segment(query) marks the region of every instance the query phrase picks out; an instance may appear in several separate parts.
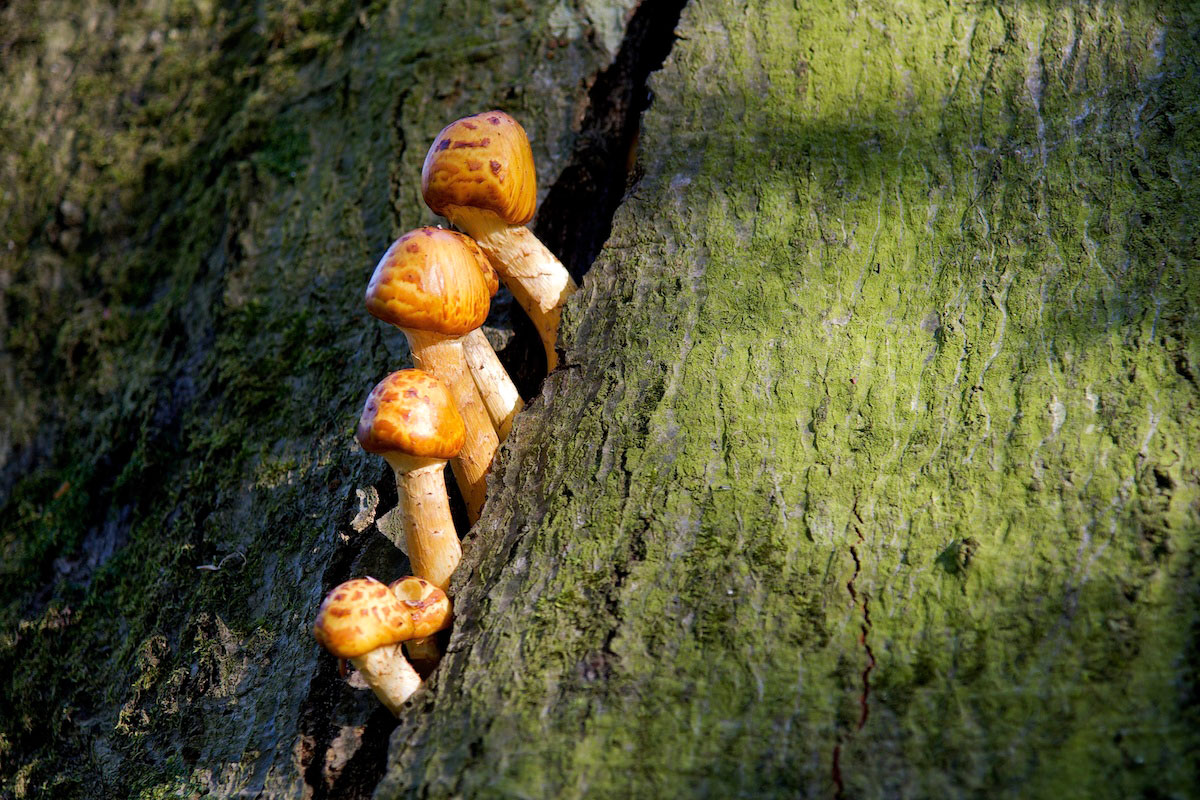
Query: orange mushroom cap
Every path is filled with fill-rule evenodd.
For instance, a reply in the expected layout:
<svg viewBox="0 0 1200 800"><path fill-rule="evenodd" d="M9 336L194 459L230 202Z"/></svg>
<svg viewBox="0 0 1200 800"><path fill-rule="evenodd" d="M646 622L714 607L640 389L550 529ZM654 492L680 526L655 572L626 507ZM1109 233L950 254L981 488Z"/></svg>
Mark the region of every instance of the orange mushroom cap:
<svg viewBox="0 0 1200 800"><path fill-rule="evenodd" d="M488 314L491 296L499 285L489 261L475 242L463 234L438 228L424 227L407 233L391 245L379 262L370 280L365 297L367 310L374 316L397 327L436 332L452 336L466 334L482 325Z"/></svg>
<svg viewBox="0 0 1200 800"><path fill-rule="evenodd" d="M407 610L414 628L414 639L430 636L448 626L452 618L451 603L443 591L426 580L418 577L405 577L392 583L390 587L397 598Z"/></svg>
<svg viewBox="0 0 1200 800"><path fill-rule="evenodd" d="M418 457L448 459L457 456L465 441L465 426L449 391L439 379L421 370L410 369L393 372L376 385L367 398L356 432L357 440L366 451L379 454L397 452Z"/></svg>
<svg viewBox="0 0 1200 800"><path fill-rule="evenodd" d="M435 139L425 159L422 171L422 193L428 206L436 213L449 217L455 205L491 211L510 225L524 225L532 219L536 206L536 173L529 141L523 128L515 119L502 111L489 111L461 119L445 127Z"/></svg>
<svg viewBox="0 0 1200 800"><path fill-rule="evenodd" d="M410 611L387 585L373 578L366 577L347 581L334 588L324 600L314 623L313 632L318 642L338 658L355 658L383 646L413 639L414 627Z"/></svg>

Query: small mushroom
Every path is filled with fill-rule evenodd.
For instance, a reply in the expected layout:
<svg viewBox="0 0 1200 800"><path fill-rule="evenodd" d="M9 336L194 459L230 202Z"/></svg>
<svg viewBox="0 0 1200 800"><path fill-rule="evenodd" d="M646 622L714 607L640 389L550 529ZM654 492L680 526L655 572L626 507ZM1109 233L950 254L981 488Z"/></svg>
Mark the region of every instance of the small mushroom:
<svg viewBox="0 0 1200 800"><path fill-rule="evenodd" d="M436 137L423 163L422 192L428 206L474 238L489 257L507 286L535 324L544 345L549 371L557 366L556 342L562 305L578 288L563 265L525 226L532 219L536 205L536 173L529 141L521 124L502 111L490 111L461 119L445 127Z"/></svg>
<svg viewBox="0 0 1200 800"><path fill-rule="evenodd" d="M389 586L396 596L407 608L414 625L414 637L405 643L410 659L432 665L440 656L434 635L449 625L451 618L450 602L445 593L422 578L409 576L395 581Z"/></svg>
<svg viewBox="0 0 1200 800"><path fill-rule="evenodd" d="M391 245L379 262L371 278L364 298L370 314L401 329L407 337L415 366L438 377L450 391L461 414L466 430L465 442L452 467L465 500L470 522L476 522L486 499L486 477L499 444L498 436L473 378L463 350L462 337L481 326L488 314L491 293L480 262L484 257L476 244L463 234L427 226L404 235Z"/></svg>
<svg viewBox="0 0 1200 800"><path fill-rule="evenodd" d="M407 607L386 584L372 578L360 578L345 582L334 588L322 603L313 627L314 638L338 659L349 659L376 695L397 716L403 704L420 686L421 678L404 657L401 643L414 637L414 623Z"/></svg>
<svg viewBox="0 0 1200 800"><path fill-rule="evenodd" d="M367 399L355 433L364 450L383 456L395 473L403 519L407 553L415 573L444 590L461 558L461 547L450 512L444 477L445 462L459 452L465 439L464 423L447 388L437 378L420 370L402 370L391 374L374 387Z"/></svg>

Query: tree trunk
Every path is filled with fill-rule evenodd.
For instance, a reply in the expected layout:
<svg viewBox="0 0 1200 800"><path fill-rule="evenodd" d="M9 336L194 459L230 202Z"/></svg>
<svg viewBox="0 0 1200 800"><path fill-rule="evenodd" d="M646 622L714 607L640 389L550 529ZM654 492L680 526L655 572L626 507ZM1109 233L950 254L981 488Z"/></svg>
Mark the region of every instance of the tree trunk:
<svg viewBox="0 0 1200 800"><path fill-rule="evenodd" d="M1188 4L710 2L621 4L523 6L351 3L95 8L62 0L0 10L0 132L4 132L0 350L0 597L0 796L439 797L692 797L1191 796L1199 793L1197 529L1200 525L1200 252L1196 232L1200 19ZM396 492L386 463L357 449L351 429L372 384L409 360L401 334L364 314L361 291L390 238L435 219L419 201L419 163L442 124L492 106L511 112L531 131L544 194L536 228L582 281L564 316L562 366L537 387L538 339L512 303L499 302L490 330L528 392L451 586L457 616L443 662L398 721L340 678L308 630L323 592L350 576L399 577L408 564L385 535ZM624 199L625 167L649 69L655 72Z"/></svg>

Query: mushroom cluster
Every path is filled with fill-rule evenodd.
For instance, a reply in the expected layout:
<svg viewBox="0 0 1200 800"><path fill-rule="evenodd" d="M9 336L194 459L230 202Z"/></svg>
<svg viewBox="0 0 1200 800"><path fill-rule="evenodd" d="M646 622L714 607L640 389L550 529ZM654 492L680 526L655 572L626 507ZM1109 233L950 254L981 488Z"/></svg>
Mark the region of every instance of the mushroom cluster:
<svg viewBox="0 0 1200 800"><path fill-rule="evenodd" d="M443 472L449 460L471 524L479 519L486 500L486 478L500 443L506 438L524 402L481 329L501 279L534 323L545 349L548 371L557 367L556 340L563 304L578 288L557 258L526 227L536 207L536 179L531 148L522 125L502 111L489 111L452 122L437 135L424 162L421 183L426 205L466 233L424 226L399 237L383 254L368 283L364 301L369 314L405 332L415 368L391 372L369 393L355 433L363 450L383 456L395 474L405 547L414 575L387 585L374 578L354 578L335 587L320 606L313 630L316 640L341 661L349 660L384 704L396 715L422 680L403 653L432 670L439 656L435 635L449 626L452 615L448 589L462 554L452 515Z"/></svg>
<svg viewBox="0 0 1200 800"><path fill-rule="evenodd" d="M423 580L413 577L402 578L389 586L373 578L367 577L344 582L332 590L321 605L312 631L317 641L339 659L348 659L383 703L395 714L421 684L420 676L404 657L400 644L420 638L427 638L449 625L451 618L450 603L443 591Z"/></svg>

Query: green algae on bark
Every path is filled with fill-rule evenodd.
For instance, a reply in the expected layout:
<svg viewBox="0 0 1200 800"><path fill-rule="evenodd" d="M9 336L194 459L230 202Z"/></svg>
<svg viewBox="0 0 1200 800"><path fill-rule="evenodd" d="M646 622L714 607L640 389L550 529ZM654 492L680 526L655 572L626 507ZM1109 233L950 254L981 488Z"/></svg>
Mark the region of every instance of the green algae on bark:
<svg viewBox="0 0 1200 800"><path fill-rule="evenodd" d="M618 213L611 239L564 318L565 364L514 426L484 522L471 535L456 586L458 623L432 696L399 726L381 796L1121 796L1195 794L1197 585L1200 275L1197 265L1197 16L1183 4L695 3L687 7L670 60L656 77L640 143L642 178Z"/></svg>

